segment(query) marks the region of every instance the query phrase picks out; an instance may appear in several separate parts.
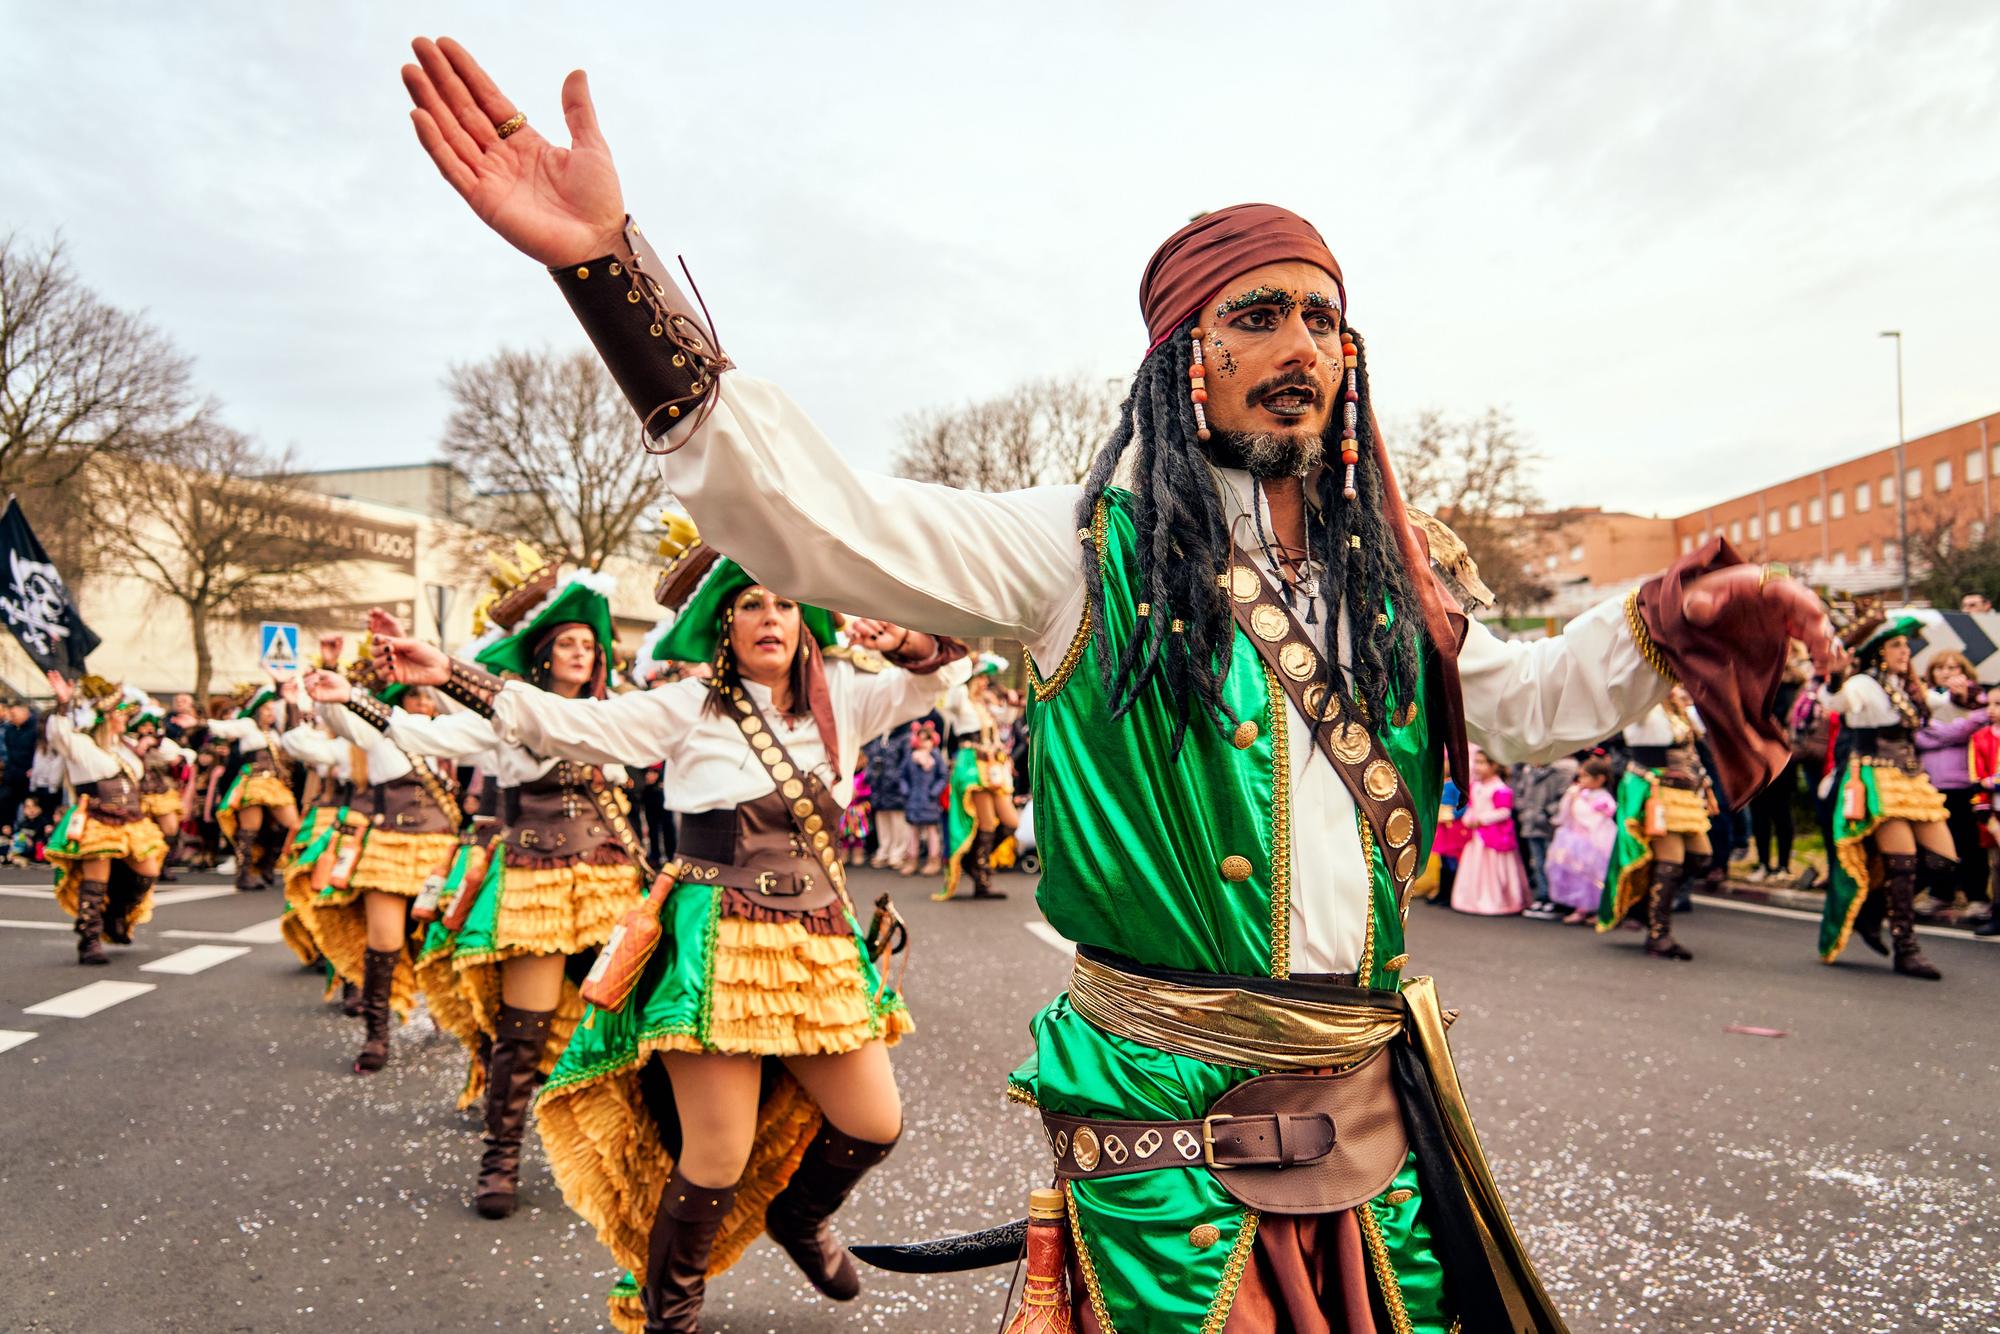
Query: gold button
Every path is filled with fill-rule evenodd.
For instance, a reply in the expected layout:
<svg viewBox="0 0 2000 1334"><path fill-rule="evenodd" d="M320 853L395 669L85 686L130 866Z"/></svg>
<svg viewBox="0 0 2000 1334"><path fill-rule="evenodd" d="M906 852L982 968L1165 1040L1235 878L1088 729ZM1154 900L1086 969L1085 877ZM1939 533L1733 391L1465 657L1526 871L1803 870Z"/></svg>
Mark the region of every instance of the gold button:
<svg viewBox="0 0 2000 1334"><path fill-rule="evenodd" d="M1246 749L1254 744L1260 734L1260 729L1256 721L1246 720L1237 725L1232 736L1232 744L1239 750Z"/></svg>
<svg viewBox="0 0 2000 1334"><path fill-rule="evenodd" d="M1384 971L1393 972L1400 971L1407 963L1410 956L1406 953L1395 956L1386 962L1383 966Z"/></svg>
<svg viewBox="0 0 2000 1334"><path fill-rule="evenodd" d="M1415 1191L1408 1189L1400 1188L1389 1192L1382 1198L1385 1205L1393 1206L1403 1204L1415 1197Z"/></svg>
<svg viewBox="0 0 2000 1334"><path fill-rule="evenodd" d="M1220 872L1224 879L1233 883L1241 882L1248 879L1253 872L1253 866L1248 858L1240 855L1230 855L1223 860L1220 866Z"/></svg>
<svg viewBox="0 0 2000 1334"><path fill-rule="evenodd" d="M579 266L576 272L577 279L587 279L589 275L589 270L587 266Z"/></svg>
<svg viewBox="0 0 2000 1334"><path fill-rule="evenodd" d="M1409 726L1415 721L1417 714L1417 706L1413 700L1402 706L1394 715L1394 724L1399 728L1405 728Z"/></svg>
<svg viewBox="0 0 2000 1334"><path fill-rule="evenodd" d="M1188 1240L1191 1245L1199 1249L1205 1249L1214 1245L1221 1237L1220 1229L1213 1225L1204 1223L1196 1226L1189 1231Z"/></svg>

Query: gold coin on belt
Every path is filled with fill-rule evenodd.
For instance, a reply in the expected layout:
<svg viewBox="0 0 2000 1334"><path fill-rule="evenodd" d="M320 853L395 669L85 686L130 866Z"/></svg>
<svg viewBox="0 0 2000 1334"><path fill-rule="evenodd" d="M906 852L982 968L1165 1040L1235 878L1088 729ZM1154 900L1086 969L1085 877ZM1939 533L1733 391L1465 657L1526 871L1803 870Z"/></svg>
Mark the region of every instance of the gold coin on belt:
<svg viewBox="0 0 2000 1334"><path fill-rule="evenodd" d="M1339 725L1331 732L1330 743L1335 755L1341 762L1349 764L1361 762L1369 754L1370 740L1366 729L1356 722L1349 721Z"/></svg>
<svg viewBox="0 0 2000 1334"><path fill-rule="evenodd" d="M1385 836L1392 847L1400 847L1409 842L1413 832L1413 816L1408 808L1399 807L1391 812L1385 823Z"/></svg>
<svg viewBox="0 0 2000 1334"><path fill-rule="evenodd" d="M1368 765L1363 778L1364 787L1370 796L1379 801L1387 801L1396 791L1399 779L1395 770L1386 760L1376 760Z"/></svg>
<svg viewBox="0 0 2000 1334"><path fill-rule="evenodd" d="M1232 565L1231 576L1231 593L1238 602L1249 602L1255 600L1259 594L1261 582L1254 568L1246 564L1239 563Z"/></svg>
<svg viewBox="0 0 2000 1334"><path fill-rule="evenodd" d="M1282 670L1294 680L1303 681L1313 675L1316 665L1316 655L1310 647L1302 642L1295 641L1284 645L1279 654L1279 664Z"/></svg>
<svg viewBox="0 0 2000 1334"><path fill-rule="evenodd" d="M1270 603L1261 603L1252 610L1249 618L1252 630L1261 639L1274 643L1284 639L1288 631L1288 618L1280 608Z"/></svg>

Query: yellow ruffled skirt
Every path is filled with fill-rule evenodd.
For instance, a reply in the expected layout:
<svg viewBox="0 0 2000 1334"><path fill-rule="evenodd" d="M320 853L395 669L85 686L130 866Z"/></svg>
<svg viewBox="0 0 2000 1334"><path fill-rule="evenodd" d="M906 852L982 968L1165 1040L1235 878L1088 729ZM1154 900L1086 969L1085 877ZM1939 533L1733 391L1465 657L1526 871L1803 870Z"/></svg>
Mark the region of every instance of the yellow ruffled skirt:
<svg viewBox="0 0 2000 1334"><path fill-rule="evenodd" d="M140 809L145 816L155 819L162 817L180 818L184 812L182 797L178 791L142 793L140 800Z"/></svg>
<svg viewBox="0 0 2000 1334"><path fill-rule="evenodd" d="M225 839L233 842L238 828L237 810L249 806L276 808L296 808L296 803L288 786L276 776L268 773L253 773L243 778L237 787L232 800L217 810L216 819Z"/></svg>

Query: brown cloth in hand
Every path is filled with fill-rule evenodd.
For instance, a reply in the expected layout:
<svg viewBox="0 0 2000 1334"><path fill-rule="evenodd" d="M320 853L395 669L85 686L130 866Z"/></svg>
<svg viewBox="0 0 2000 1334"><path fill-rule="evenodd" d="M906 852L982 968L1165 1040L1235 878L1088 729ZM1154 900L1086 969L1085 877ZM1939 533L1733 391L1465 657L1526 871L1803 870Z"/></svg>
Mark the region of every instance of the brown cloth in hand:
<svg viewBox="0 0 2000 1334"><path fill-rule="evenodd" d="M1201 215L1170 236L1150 258L1141 281L1140 304L1148 327L1149 347L1156 347L1233 277L1268 264L1294 260L1312 263L1328 271L1339 287L1343 310L1347 302L1341 270L1319 232L1310 223L1289 210L1269 204L1240 204Z"/></svg>
<svg viewBox="0 0 2000 1334"><path fill-rule="evenodd" d="M1783 770L1791 756L1781 723L1771 712L1788 655L1787 633L1781 619L1771 616L1760 598L1740 598L1725 606L1713 624L1698 627L1685 617L1682 600L1689 583L1701 576L1745 563L1725 539L1715 537L1639 589L1638 611L1650 636L1691 697L1706 729L1722 792L1731 808L1741 808Z"/></svg>

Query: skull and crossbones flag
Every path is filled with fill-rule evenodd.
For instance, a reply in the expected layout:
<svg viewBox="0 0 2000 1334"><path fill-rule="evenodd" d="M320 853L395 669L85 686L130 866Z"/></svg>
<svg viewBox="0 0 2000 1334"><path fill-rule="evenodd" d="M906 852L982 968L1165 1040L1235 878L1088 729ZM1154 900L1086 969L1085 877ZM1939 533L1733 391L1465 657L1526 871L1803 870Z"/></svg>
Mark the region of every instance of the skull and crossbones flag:
<svg viewBox="0 0 2000 1334"><path fill-rule="evenodd" d="M40 668L59 671L73 679L84 673L86 656L100 644L99 637L85 624L61 576L23 514L17 500L10 498L0 518L0 618Z"/></svg>

